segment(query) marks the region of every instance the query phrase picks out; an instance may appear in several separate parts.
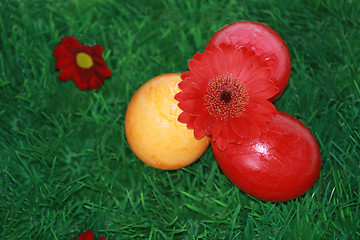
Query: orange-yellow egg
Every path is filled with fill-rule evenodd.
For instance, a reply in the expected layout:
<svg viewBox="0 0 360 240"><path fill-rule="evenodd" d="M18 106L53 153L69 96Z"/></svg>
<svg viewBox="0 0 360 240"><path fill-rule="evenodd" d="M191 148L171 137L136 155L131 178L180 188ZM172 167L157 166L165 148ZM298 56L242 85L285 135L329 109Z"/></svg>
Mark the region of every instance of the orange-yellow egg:
<svg viewBox="0 0 360 240"><path fill-rule="evenodd" d="M170 170L178 169L189 165L198 159L205 151L208 147L210 142L210 138L206 136L199 140L194 137L193 130L188 129L185 124L178 122L177 118L181 112L177 105L178 103L174 98L175 94L179 92L178 84L181 80L181 75L177 73L168 73L151 79L139 88L132 98L128 106L125 117L125 131L127 140L132 150L138 158L147 164L155 168Z"/></svg>

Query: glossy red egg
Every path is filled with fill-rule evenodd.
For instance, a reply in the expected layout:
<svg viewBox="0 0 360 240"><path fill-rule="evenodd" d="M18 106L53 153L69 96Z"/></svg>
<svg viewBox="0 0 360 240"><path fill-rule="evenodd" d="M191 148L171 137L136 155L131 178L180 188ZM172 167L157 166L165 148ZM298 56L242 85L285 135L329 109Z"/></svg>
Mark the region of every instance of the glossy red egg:
<svg viewBox="0 0 360 240"><path fill-rule="evenodd" d="M213 35L208 42L205 48L205 50L209 49L212 45L219 45L222 43L230 44L239 47L245 46L251 49L265 61L266 61L272 72L271 76L277 80L278 82L279 93L269 100L274 101L284 92L289 80L291 69L291 61L289 51L286 44L279 34L269 27L261 23L248 21L237 21L222 28Z"/></svg>
<svg viewBox="0 0 360 240"><path fill-rule="evenodd" d="M270 201L285 201L299 197L311 188L318 178L321 167L321 154L317 142L311 132L305 125L295 118L278 110L278 114L268 126L269 130L258 138L245 138L242 144L236 144L232 143L223 151L219 150L216 144L212 142L212 149L217 162L224 173L235 185L245 192L259 199Z"/></svg>

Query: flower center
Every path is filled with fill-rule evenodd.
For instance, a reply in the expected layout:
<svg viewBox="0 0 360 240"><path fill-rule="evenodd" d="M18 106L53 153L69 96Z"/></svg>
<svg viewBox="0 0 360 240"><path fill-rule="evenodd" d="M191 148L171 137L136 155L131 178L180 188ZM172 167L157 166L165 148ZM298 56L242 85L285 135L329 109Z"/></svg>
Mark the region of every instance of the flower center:
<svg viewBox="0 0 360 240"><path fill-rule="evenodd" d="M207 108L210 115L216 118L225 119L229 117L239 117L244 110L245 110L245 106L248 101L248 96L246 88L243 84L239 83L237 78L230 74L228 75L222 75L210 80L206 89L206 92L204 96L205 104Z"/></svg>
<svg viewBox="0 0 360 240"><path fill-rule="evenodd" d="M76 55L76 61L77 65L81 68L88 69L92 67L93 65L93 60L90 55L87 54L83 52L81 52Z"/></svg>
<svg viewBox="0 0 360 240"><path fill-rule="evenodd" d="M231 100L231 91L223 91L220 95L220 99L226 103L229 103Z"/></svg>

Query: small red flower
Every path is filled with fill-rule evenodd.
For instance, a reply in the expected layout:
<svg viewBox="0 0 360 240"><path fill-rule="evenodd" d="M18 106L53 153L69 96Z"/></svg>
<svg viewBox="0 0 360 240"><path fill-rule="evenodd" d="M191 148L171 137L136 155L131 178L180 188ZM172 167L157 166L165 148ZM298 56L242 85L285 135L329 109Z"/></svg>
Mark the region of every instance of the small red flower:
<svg viewBox="0 0 360 240"><path fill-rule="evenodd" d="M94 235L92 231L90 230L89 230L85 232L78 238L76 239L78 240L92 240L94 239ZM98 239L99 240L104 240L104 236L103 236ZM74 239L69 239L72 240Z"/></svg>
<svg viewBox="0 0 360 240"><path fill-rule="evenodd" d="M104 50L101 45L95 45L91 47L84 44L80 45L77 39L71 36L69 37L65 37L61 39L62 43L57 45L57 47L53 50L53 54L57 60L56 61L56 68L63 71L59 75L59 79L66 82L72 78L74 82L78 87L80 89L90 89L88 88L96 89L100 86L102 86L105 78L111 76L111 70L107 66L104 60L101 56Z"/></svg>
<svg viewBox="0 0 360 240"><path fill-rule="evenodd" d="M277 112L273 104L267 100L275 95L278 91L275 80L270 77L271 71L263 60L252 51L244 47L238 49L230 45L222 44L219 46L213 46L208 50L203 53L196 53L193 58L189 63L189 71L182 73L182 80L178 85L181 90L174 98L179 102L178 107L183 110L177 119L182 123L186 123L188 128L194 129L194 134L196 138L200 138L207 134L212 136L212 140L215 141L220 150L224 150L232 142L240 144L243 138L249 136L256 137L267 130L267 122L270 122L276 116Z"/></svg>

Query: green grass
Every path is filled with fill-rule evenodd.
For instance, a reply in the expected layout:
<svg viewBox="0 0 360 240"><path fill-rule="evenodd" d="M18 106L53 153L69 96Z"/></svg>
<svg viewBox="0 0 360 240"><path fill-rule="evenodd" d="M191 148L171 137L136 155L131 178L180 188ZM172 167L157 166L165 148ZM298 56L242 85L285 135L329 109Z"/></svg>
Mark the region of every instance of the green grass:
<svg viewBox="0 0 360 240"><path fill-rule="evenodd" d="M360 41L360 1L331 0L323 1L304 0L184 1L177 0L159 1L138 0L126 1L105 0L101 1L29 1L3 0L0 6L0 239L66 239L75 238L88 229L94 231L96 239L103 235L107 239L270 239L360 239ZM201 52L210 36L221 27L237 20L259 21L275 29L286 41L292 57L292 74L287 90L275 104L277 108L296 117L306 124L318 140L322 155L322 168L319 180L305 195L284 203L264 202L251 197L237 188L226 178L217 165L210 149L194 164L176 171L162 171L146 166L131 152L124 135L124 116L127 105L137 88L152 77L165 73L187 71L187 61L197 52ZM64 36L74 36L87 45L99 44L105 47L104 57L113 74L98 91L80 91L71 81L64 83L59 80L52 51Z"/></svg>

